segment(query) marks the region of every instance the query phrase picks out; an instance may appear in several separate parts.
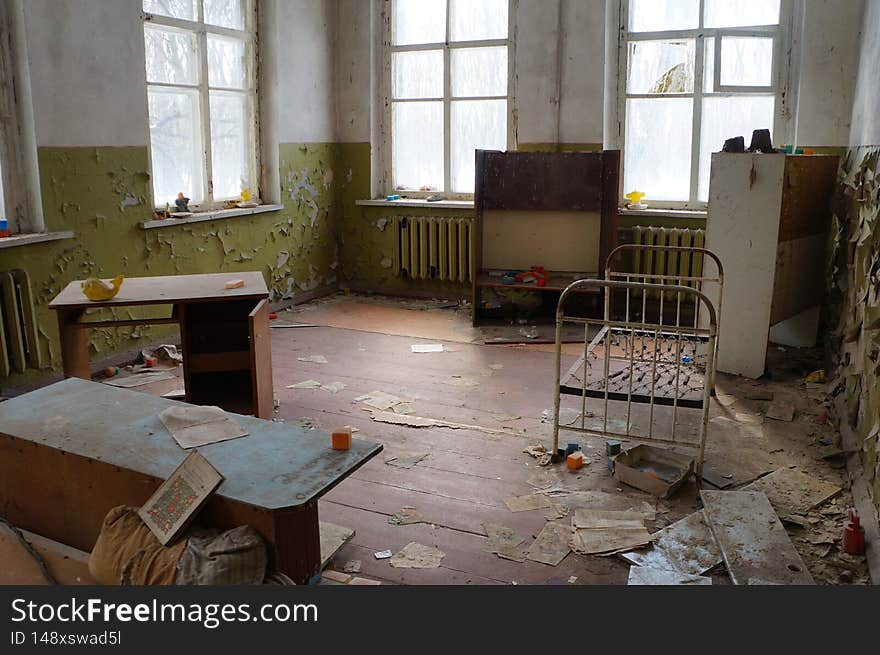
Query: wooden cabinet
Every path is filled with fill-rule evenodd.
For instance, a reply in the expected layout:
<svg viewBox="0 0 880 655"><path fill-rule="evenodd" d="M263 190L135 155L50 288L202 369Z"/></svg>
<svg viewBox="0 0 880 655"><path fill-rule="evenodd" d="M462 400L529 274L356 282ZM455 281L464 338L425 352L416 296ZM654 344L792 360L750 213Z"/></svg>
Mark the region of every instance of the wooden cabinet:
<svg viewBox="0 0 880 655"><path fill-rule="evenodd" d="M755 378L764 374L767 348L772 329L780 335L775 340L786 345L806 345L816 337L820 304L825 286L825 261L831 225L831 200L834 192L838 161L837 156L746 153L714 153L712 157L706 237L706 246L720 257L724 267L724 310L719 328L719 348L717 370Z"/></svg>

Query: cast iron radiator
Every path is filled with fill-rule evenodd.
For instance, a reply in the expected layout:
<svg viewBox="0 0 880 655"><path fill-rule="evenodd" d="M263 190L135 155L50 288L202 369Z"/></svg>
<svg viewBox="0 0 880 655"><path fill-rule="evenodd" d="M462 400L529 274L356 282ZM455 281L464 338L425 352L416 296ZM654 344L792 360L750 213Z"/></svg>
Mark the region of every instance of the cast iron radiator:
<svg viewBox="0 0 880 655"><path fill-rule="evenodd" d="M392 219L393 223L394 245L392 264L395 275L414 279L447 281L452 282L469 282L473 279L471 250L473 246L472 237L472 218L410 217L396 216Z"/></svg>

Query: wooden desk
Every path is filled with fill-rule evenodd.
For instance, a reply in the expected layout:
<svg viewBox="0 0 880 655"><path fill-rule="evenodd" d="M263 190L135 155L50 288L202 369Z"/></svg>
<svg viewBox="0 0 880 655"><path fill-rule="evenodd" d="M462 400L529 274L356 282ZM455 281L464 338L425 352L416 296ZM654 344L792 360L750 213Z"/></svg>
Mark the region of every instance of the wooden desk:
<svg viewBox="0 0 880 655"><path fill-rule="evenodd" d="M72 282L50 302L49 307L57 311L64 376L91 379L89 361L87 329L152 324L180 324L186 399L193 404L217 405L231 411L253 414L261 418L271 418L274 410L268 311L268 292L261 272L246 272L154 277L126 278L118 294L112 300L101 302L89 301L82 292L80 280ZM117 308L144 305L172 305L170 317L123 320L85 321L86 310L92 308ZM225 282L241 278L246 284L239 289L224 289Z"/></svg>
<svg viewBox="0 0 880 655"><path fill-rule="evenodd" d="M91 551L107 511L117 505L141 506L190 452L180 448L161 423L157 413L179 402L79 379L68 379L0 404L0 513L18 526L83 550ZM199 450L226 478L196 520L203 524L224 529L250 524L266 539L273 565L300 584L316 579L321 563L317 499L383 449L381 444L353 438L350 451L332 451L329 433L245 416L234 416L250 434L245 437L203 447Z"/></svg>

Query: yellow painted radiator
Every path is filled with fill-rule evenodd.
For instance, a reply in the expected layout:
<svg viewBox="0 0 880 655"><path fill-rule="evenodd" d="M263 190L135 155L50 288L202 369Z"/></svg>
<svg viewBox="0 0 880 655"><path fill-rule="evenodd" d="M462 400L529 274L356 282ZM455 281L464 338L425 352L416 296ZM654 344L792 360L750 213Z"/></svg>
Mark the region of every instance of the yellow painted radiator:
<svg viewBox="0 0 880 655"><path fill-rule="evenodd" d="M41 359L37 339L37 327L29 278L27 273L22 270L0 272L0 375L7 376L13 371L24 372L26 368L41 368Z"/></svg>
<svg viewBox="0 0 880 655"><path fill-rule="evenodd" d="M651 250L642 251L638 249L634 251L633 272L646 274L667 275L686 277L698 277L702 276L703 257L700 253L670 252ZM702 248L705 242L705 231L697 229L634 226L632 230L632 242L640 245L693 247Z"/></svg>
<svg viewBox="0 0 880 655"><path fill-rule="evenodd" d="M394 249L392 260L393 270L397 276L425 280L436 280L454 282L471 282L473 274L471 268L473 243L472 238L472 219L463 218L415 217L399 217L393 217Z"/></svg>

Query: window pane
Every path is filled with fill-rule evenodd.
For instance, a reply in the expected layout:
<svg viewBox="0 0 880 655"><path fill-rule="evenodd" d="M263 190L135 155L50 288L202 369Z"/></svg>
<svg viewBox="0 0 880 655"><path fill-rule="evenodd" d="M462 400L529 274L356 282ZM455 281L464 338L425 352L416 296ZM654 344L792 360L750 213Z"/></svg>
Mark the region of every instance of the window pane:
<svg viewBox="0 0 880 655"><path fill-rule="evenodd" d="M665 93L692 93L694 86L694 71L695 43L693 39L686 40L630 42L627 88L628 93L646 94Z"/></svg>
<svg viewBox="0 0 880 655"><path fill-rule="evenodd" d="M441 190L444 182L443 101L415 102L392 103L392 131L393 135L392 160L392 175L396 189L418 189Z"/></svg>
<svg viewBox="0 0 880 655"><path fill-rule="evenodd" d="M715 56L714 45L715 41L714 37L704 39L704 57L703 64L704 80L703 91L709 93L714 92L714 60Z"/></svg>
<svg viewBox="0 0 880 655"><path fill-rule="evenodd" d="M235 198L239 196L243 188L251 189L250 170L250 131L248 121L247 96L238 92L210 92L210 107L213 195L215 200Z"/></svg>
<svg viewBox="0 0 880 655"><path fill-rule="evenodd" d="M490 39L506 39L508 34L508 0L451 0L450 13L451 41L458 41Z"/></svg>
<svg viewBox="0 0 880 655"><path fill-rule="evenodd" d="M198 69L195 33L191 32L146 26L144 30L145 40L147 82L153 82L179 84L198 84Z"/></svg>
<svg viewBox="0 0 880 655"><path fill-rule="evenodd" d="M720 81L721 85L752 86L771 86L772 80L773 38L731 37L723 36L721 40L721 58Z"/></svg>
<svg viewBox="0 0 880 655"><path fill-rule="evenodd" d="M197 16L195 0L143 0L143 8L145 12L155 14L188 20L196 20Z"/></svg>
<svg viewBox="0 0 880 655"><path fill-rule="evenodd" d="M634 32L688 29L698 28L699 22L699 0L630 0L629 11L629 30Z"/></svg>
<svg viewBox="0 0 880 655"><path fill-rule="evenodd" d="M778 24L780 12L780 0L706 0L705 9L705 26L710 27L730 27L768 25Z"/></svg>
<svg viewBox="0 0 880 655"><path fill-rule="evenodd" d="M245 27L244 10L245 0L204 0L204 17L205 23L233 29L243 30Z"/></svg>
<svg viewBox="0 0 880 655"><path fill-rule="evenodd" d="M204 161L200 125L198 92L188 90L174 90L152 87L148 90L148 96L154 200L157 206L173 203L179 191L197 203L204 199L202 174Z"/></svg>
<svg viewBox="0 0 880 655"><path fill-rule="evenodd" d="M392 11L392 44L397 45L402 45L424 43L438 43L445 42L446 36L446 0L394 0Z"/></svg>
<svg viewBox="0 0 880 655"><path fill-rule="evenodd" d="M476 101L452 101L451 106L451 163L451 184L453 192L473 193L475 170L474 149L506 150L507 140L507 124L506 120L507 104L506 100L478 100Z"/></svg>
<svg viewBox="0 0 880 655"><path fill-rule="evenodd" d="M398 99L421 98L442 98L444 94L443 87L443 50L431 50L427 51L392 53L392 89L393 97Z"/></svg>
<svg viewBox="0 0 880 655"><path fill-rule="evenodd" d="M214 86L243 89L245 87L246 73L245 54L246 50L244 40L233 38L211 35L207 35L208 70L209 84Z"/></svg>
<svg viewBox="0 0 880 655"><path fill-rule="evenodd" d="M646 193L648 200L663 200L686 201L689 197L693 102L691 98L659 98L655 99L627 99L624 169L624 194L637 190Z"/></svg>
<svg viewBox="0 0 880 655"><path fill-rule="evenodd" d="M772 132L775 102L774 96L741 95L730 97L711 97L703 100L700 152L698 198L702 201L708 201L711 153L721 151L724 140L737 136L743 136L748 147L753 130L767 128Z"/></svg>
<svg viewBox="0 0 880 655"><path fill-rule="evenodd" d="M508 50L506 46L482 48L460 48L451 50L451 79L453 96L500 96L507 95L508 64Z"/></svg>

